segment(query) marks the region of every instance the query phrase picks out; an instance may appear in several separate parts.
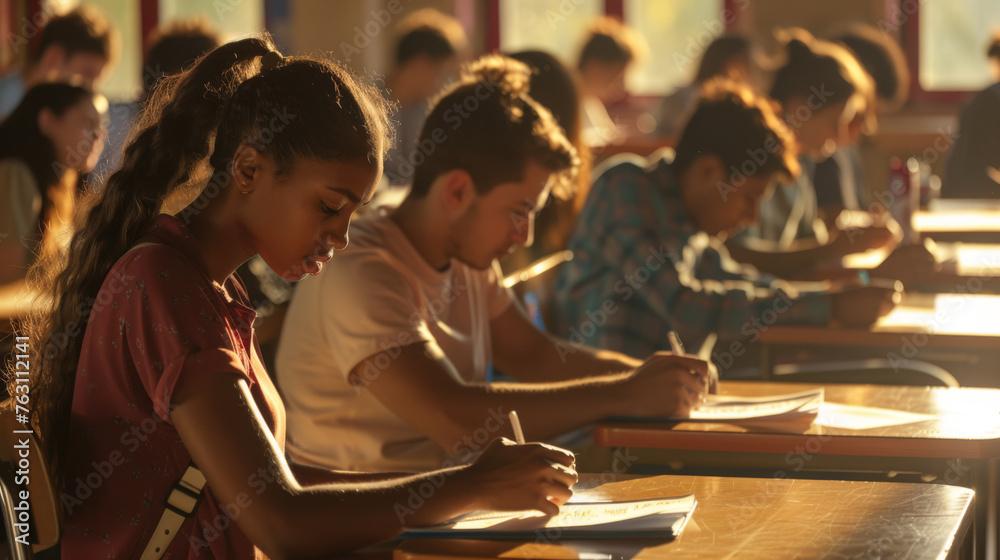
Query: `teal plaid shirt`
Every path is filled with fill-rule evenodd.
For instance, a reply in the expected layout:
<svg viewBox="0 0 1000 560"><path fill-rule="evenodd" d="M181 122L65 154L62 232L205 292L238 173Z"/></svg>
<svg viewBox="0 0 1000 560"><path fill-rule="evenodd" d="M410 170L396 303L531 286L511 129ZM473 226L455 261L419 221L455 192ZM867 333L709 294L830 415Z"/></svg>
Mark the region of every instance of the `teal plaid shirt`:
<svg viewBox="0 0 1000 560"><path fill-rule="evenodd" d="M655 351L670 349L666 334L672 328L689 345L688 350L695 352L710 332L717 332L721 341L756 342L760 332L774 324L827 324L830 318L830 298L821 294L806 295L797 301L788 296L786 283L733 260L721 240L700 231L685 213L670 161L655 155L648 160L632 155L622 155L609 160L595 182L577 222L569 247L575 258L562 266L553 295L553 333L575 344L585 344L620 351L642 360Z"/></svg>

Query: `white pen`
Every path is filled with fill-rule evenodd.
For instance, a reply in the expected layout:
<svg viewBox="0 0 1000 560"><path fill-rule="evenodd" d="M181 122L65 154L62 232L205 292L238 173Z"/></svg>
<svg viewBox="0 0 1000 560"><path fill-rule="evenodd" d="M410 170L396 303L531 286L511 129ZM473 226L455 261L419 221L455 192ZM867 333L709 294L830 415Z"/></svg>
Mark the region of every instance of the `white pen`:
<svg viewBox="0 0 1000 560"><path fill-rule="evenodd" d="M524 444L525 440L524 436L519 420L518 416L516 411L513 410L509 412L509 416L512 426L514 432L515 438L517 444Z"/></svg>
<svg viewBox="0 0 1000 560"><path fill-rule="evenodd" d="M670 330L667 334L668 339L670 343L672 352L678 355L682 355L686 354L683 344L682 344L678 334L674 330ZM707 401L707 399L709 388L709 383L708 379L705 379L704 389L701 394L701 401L703 402ZM695 370L691 370L691 373L696 374Z"/></svg>

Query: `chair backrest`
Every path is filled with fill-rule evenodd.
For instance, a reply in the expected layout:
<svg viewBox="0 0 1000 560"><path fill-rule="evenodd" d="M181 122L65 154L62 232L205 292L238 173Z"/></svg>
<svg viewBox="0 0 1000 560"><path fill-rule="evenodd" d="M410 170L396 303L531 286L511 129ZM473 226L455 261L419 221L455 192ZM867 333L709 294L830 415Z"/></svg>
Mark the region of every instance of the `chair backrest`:
<svg viewBox="0 0 1000 560"><path fill-rule="evenodd" d="M12 398L0 404L0 504L3 508L3 518L13 559L32 558L34 553L51 547L58 543L62 533L62 507L52 483L47 461L37 439L29 427L18 421L20 411Z"/></svg>

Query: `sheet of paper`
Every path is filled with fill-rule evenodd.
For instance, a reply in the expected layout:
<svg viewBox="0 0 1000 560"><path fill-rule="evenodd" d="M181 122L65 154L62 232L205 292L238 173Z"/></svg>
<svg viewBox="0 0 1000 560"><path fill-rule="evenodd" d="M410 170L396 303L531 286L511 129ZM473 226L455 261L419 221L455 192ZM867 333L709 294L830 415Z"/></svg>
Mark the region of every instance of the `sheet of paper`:
<svg viewBox="0 0 1000 560"><path fill-rule="evenodd" d="M773 419L778 416L787 415L816 415L823 400L823 388L791 394L760 397L747 397L716 395L710 395L707 401L691 412L691 420L727 422L748 421L759 419Z"/></svg>
<svg viewBox="0 0 1000 560"><path fill-rule="evenodd" d="M907 424L935 419L935 416L896 410L848 405L838 403L824 402L821 406L817 417L813 423L829 427L861 430Z"/></svg>
<svg viewBox="0 0 1000 560"><path fill-rule="evenodd" d="M449 533L459 539L459 535L482 533L529 533L540 529L583 530L590 532L672 532L677 535L697 504L693 495L671 498L617 502L581 502L564 504L556 516L547 516L537 511L505 512L475 512L446 523L424 529L410 529L405 536L418 537L423 533Z"/></svg>

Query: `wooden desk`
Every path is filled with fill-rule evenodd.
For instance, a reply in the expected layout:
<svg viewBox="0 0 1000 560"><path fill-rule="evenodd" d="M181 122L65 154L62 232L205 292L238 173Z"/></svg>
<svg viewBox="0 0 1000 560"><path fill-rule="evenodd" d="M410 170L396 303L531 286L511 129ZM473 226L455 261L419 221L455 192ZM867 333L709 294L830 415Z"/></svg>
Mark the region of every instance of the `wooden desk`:
<svg viewBox="0 0 1000 560"><path fill-rule="evenodd" d="M534 542L444 541L404 541L396 548L394 558L405 560L437 558L552 558L567 559L603 557L646 559L711 558L889 558L925 559L954 558L969 527L972 491L950 486L876 482L858 482L674 476L638 477L606 474L581 476L582 494L598 498L634 499L693 494L699 502L682 536L673 542L607 541L572 543L545 540L544 533Z"/></svg>
<svg viewBox="0 0 1000 560"><path fill-rule="evenodd" d="M963 384L993 386L997 379L977 379L972 383L962 379L961 368L979 368L1000 358L1000 296L976 294L931 294L907 293L900 305L869 328L847 328L773 325L760 332L761 356L761 373L764 379L770 379L779 354L785 351L809 351L822 358L886 358L900 362L913 359L934 363L954 373Z"/></svg>
<svg viewBox="0 0 1000 560"><path fill-rule="evenodd" d="M681 462L690 465L757 468L771 470L777 478L792 477L805 470L919 473L942 483L971 486L984 498L976 501L976 535L978 556L983 558L994 545L997 525L995 504L997 488L994 471L1000 452L1000 389L956 389L855 385L826 385L825 400L838 403L892 409L934 415L940 418L912 424L861 430L810 425L791 433L779 433L757 428L708 423L602 422L595 427L595 444L622 449L632 464L667 464ZM782 394L820 387L809 384L722 381L720 393L747 396Z"/></svg>
<svg viewBox="0 0 1000 560"><path fill-rule="evenodd" d="M993 282L993 278L1000 277L1000 244L949 242L935 243L934 254L941 266L939 271L913 285L907 285L907 291L929 291L945 293L996 293L1000 288L1000 282ZM878 249L845 256L836 263L819 265L816 270L815 280L841 280L847 278L856 278L859 271L871 271L881 264L889 255L889 250Z"/></svg>
<svg viewBox="0 0 1000 560"><path fill-rule="evenodd" d="M955 209L931 211L919 211L914 214L914 228L923 235L936 240L990 243L1000 243L1000 209L993 207L974 209Z"/></svg>

